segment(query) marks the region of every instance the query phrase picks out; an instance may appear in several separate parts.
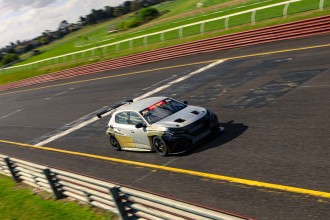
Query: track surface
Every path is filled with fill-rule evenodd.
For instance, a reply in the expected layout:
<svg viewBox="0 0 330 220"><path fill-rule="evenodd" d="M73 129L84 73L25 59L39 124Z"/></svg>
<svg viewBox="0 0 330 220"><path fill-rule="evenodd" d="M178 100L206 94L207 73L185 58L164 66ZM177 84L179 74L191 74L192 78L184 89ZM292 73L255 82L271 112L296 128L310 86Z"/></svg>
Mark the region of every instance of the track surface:
<svg viewBox="0 0 330 220"><path fill-rule="evenodd" d="M157 93L154 95L167 95L180 100L188 100L190 104L204 106L216 112L226 128L226 133L211 140L188 154L163 158L154 153L116 152L109 147L105 133L107 117L47 144L47 147L67 150L203 172L326 192L330 192L329 130L330 126L330 73L329 68L330 46L312 49L302 50L227 60L216 66ZM151 69L233 57L330 43L330 35L319 36L211 53L83 76L71 79L23 88L28 91L12 90L0 93L0 139L33 144L71 126L72 122L101 108L127 98L133 98L203 67L212 62L188 65L174 68L144 72ZM330 199L258 187L254 187L222 181L165 171L40 150L33 149L0 143L0 153L89 175L188 201L258 219L330 219ZM39 87L128 73L142 71L134 74L77 83L37 89Z"/></svg>

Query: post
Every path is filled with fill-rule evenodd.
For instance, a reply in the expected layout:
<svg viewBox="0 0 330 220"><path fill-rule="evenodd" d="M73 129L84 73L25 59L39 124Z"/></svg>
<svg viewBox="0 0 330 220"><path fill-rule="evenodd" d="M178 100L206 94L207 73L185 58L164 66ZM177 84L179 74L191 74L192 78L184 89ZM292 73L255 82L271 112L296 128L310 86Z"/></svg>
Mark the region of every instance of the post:
<svg viewBox="0 0 330 220"><path fill-rule="evenodd" d="M183 27L179 28L179 37L182 38L183 38Z"/></svg>
<svg viewBox="0 0 330 220"><path fill-rule="evenodd" d="M129 218L125 209L125 207L121 200L119 193L119 188L117 187L113 187L109 189L111 194L116 207L117 207L119 216L121 220L129 220Z"/></svg>
<svg viewBox="0 0 330 220"><path fill-rule="evenodd" d="M148 36L145 36L143 41L145 46L146 44L147 46L148 40Z"/></svg>
<svg viewBox="0 0 330 220"><path fill-rule="evenodd" d="M133 40L130 40L129 45L130 48L134 47L133 46Z"/></svg>
<svg viewBox="0 0 330 220"><path fill-rule="evenodd" d="M161 37L159 38L161 38L161 42L164 42L165 38L165 31L161 33Z"/></svg>
<svg viewBox="0 0 330 220"><path fill-rule="evenodd" d="M83 190L82 192L85 194L87 200L89 205L93 205L90 203L92 203L92 199L89 197L92 195L87 192Z"/></svg>
<svg viewBox="0 0 330 220"><path fill-rule="evenodd" d="M56 199L60 199L64 197L63 195L58 188L58 186L56 186L57 181L58 181L51 173L49 169L44 169L43 172L52 190L54 198Z"/></svg>
<svg viewBox="0 0 330 220"><path fill-rule="evenodd" d="M13 164L7 156L5 159L4 157L4 161L8 168L11 174L12 179L17 183L18 183L22 180L19 179L19 175L18 177L16 170L15 172L15 166L13 166Z"/></svg>
<svg viewBox="0 0 330 220"><path fill-rule="evenodd" d="M284 7L283 12L283 17L286 18L287 18L289 5L290 5L290 2L287 2Z"/></svg>
<svg viewBox="0 0 330 220"><path fill-rule="evenodd" d="M256 22L256 10L253 10L251 16L251 23L254 25Z"/></svg>
<svg viewBox="0 0 330 220"><path fill-rule="evenodd" d="M319 6L319 10L323 11L324 7L324 0L320 0Z"/></svg>
<svg viewBox="0 0 330 220"><path fill-rule="evenodd" d="M229 16L225 18L225 29L228 30L229 28L229 19L230 17Z"/></svg>
<svg viewBox="0 0 330 220"><path fill-rule="evenodd" d="M202 23L201 24L200 29L200 33L204 33L205 29L205 22L204 22Z"/></svg>

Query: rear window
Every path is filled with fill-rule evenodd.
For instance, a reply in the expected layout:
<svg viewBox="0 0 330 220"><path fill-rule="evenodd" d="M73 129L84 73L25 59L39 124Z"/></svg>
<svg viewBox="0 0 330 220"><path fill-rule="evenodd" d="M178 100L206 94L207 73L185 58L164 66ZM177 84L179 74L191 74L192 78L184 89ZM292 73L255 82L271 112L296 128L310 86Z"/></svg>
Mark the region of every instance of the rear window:
<svg viewBox="0 0 330 220"><path fill-rule="evenodd" d="M162 100L140 111L140 113L150 125L161 120L181 110L186 107L188 106L171 98L167 98L167 99Z"/></svg>

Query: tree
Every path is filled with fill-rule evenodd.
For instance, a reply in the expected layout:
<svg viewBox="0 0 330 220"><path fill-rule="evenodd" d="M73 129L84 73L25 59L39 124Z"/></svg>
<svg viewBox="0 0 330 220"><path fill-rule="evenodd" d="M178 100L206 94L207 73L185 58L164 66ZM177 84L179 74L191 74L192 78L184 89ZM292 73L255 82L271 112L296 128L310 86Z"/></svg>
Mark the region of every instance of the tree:
<svg viewBox="0 0 330 220"><path fill-rule="evenodd" d="M114 8L109 6L105 6L105 12L107 16L107 18L113 18L114 17L113 12L114 14Z"/></svg>
<svg viewBox="0 0 330 220"><path fill-rule="evenodd" d="M123 15L123 7L121 6L117 6L119 7L115 7L114 10L113 15L116 17L121 17L119 16Z"/></svg>
<svg viewBox="0 0 330 220"><path fill-rule="evenodd" d="M67 34L69 32L68 28L70 24L66 21L68 20L64 20L60 22L58 30L60 30L58 31L64 34Z"/></svg>
<svg viewBox="0 0 330 220"><path fill-rule="evenodd" d="M131 2L131 11L137 11L141 9L142 7L142 2L139 0L135 0Z"/></svg>
<svg viewBox="0 0 330 220"><path fill-rule="evenodd" d="M79 20L80 19L79 21L83 24L86 22L86 17L80 16Z"/></svg>
<svg viewBox="0 0 330 220"><path fill-rule="evenodd" d="M125 1L123 4L123 13L126 14L130 12L131 12L131 1Z"/></svg>
<svg viewBox="0 0 330 220"><path fill-rule="evenodd" d="M96 22L96 17L95 19L94 15L90 14L86 16L86 23L90 25L91 24L95 24Z"/></svg>

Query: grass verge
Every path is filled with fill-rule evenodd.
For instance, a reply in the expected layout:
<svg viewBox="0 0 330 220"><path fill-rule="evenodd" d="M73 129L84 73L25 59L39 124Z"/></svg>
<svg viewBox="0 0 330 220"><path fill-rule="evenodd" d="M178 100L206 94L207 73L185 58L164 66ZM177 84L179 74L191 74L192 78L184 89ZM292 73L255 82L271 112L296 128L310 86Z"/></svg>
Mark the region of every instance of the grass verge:
<svg viewBox="0 0 330 220"><path fill-rule="evenodd" d="M51 220L64 219L77 220L86 219L93 220L118 219L114 214L101 210L79 205L77 203L66 200L55 200L51 199L51 195L47 193L42 193L34 194L29 186L21 184L17 184L7 177L0 174L0 220L28 220L33 219L44 220Z"/></svg>

